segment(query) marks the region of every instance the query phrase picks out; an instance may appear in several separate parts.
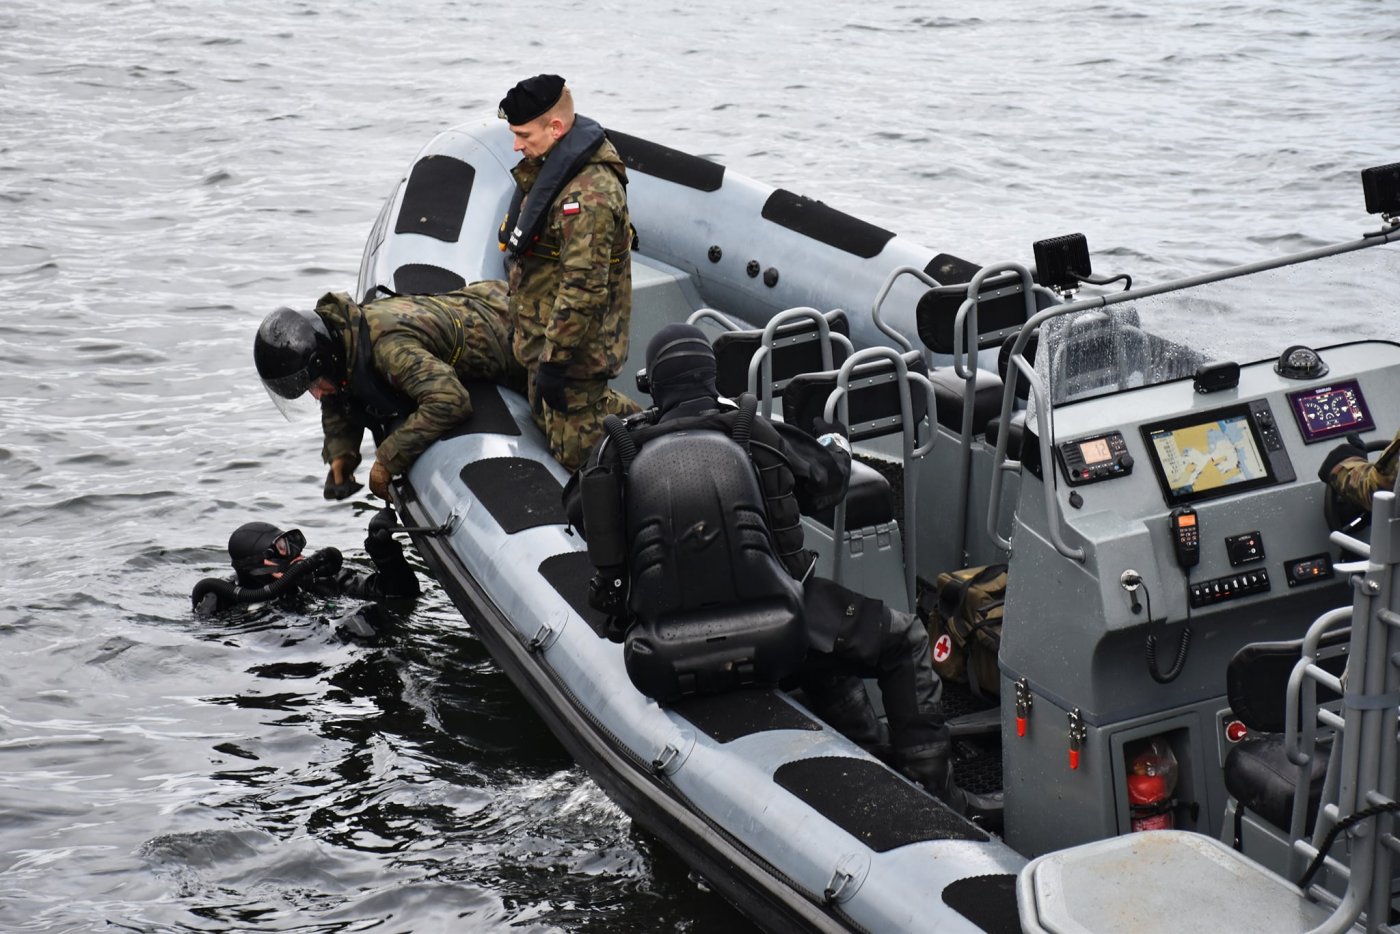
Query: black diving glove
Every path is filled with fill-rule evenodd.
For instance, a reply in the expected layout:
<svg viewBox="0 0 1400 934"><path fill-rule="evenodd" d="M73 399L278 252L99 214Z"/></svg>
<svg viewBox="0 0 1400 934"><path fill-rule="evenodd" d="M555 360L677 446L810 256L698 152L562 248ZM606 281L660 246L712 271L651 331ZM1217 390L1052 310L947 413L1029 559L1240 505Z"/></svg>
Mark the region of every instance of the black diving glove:
<svg viewBox="0 0 1400 934"><path fill-rule="evenodd" d="M369 537L378 540L384 540L390 538L394 529L398 527L398 520L394 508L386 507L377 511L368 524L368 531Z"/></svg>
<svg viewBox="0 0 1400 934"><path fill-rule="evenodd" d="M535 378L535 395L537 407L541 401L557 412L565 412L567 408L566 386L567 380L565 373L568 364L552 362L539 364Z"/></svg>
<svg viewBox="0 0 1400 934"><path fill-rule="evenodd" d="M366 550L377 567L382 568L388 564L404 561L402 547L393 537L392 531L398 526L397 516L393 508L387 507L377 511L369 523L365 545Z"/></svg>
<svg viewBox="0 0 1400 934"><path fill-rule="evenodd" d="M343 500L362 489L363 484L357 481L351 476L341 483L337 484L334 478L334 470L328 471L323 491L324 498L330 500Z"/></svg>
<svg viewBox="0 0 1400 934"><path fill-rule="evenodd" d="M1319 469L1318 474L1319 479L1325 483L1329 482L1332 471L1339 464L1348 459L1355 458L1366 460L1368 453L1364 447L1357 445L1350 441L1346 441L1329 451Z"/></svg>

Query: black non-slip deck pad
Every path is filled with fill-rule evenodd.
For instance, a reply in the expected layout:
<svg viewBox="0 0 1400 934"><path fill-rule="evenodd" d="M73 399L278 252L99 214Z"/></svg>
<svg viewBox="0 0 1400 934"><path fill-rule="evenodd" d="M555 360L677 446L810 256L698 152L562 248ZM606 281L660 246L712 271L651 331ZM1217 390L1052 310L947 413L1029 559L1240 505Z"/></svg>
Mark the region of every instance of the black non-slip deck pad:
<svg viewBox="0 0 1400 934"><path fill-rule="evenodd" d="M470 492L489 512L507 534L538 526L568 523L561 501L562 487L542 463L522 458L503 457L486 459L467 464L459 474Z"/></svg>
<svg viewBox="0 0 1400 934"><path fill-rule="evenodd" d="M717 742L725 743L746 735L773 730L821 730L821 725L787 702L774 691L767 689L745 689L720 694L690 697L674 703L671 708Z"/></svg>
<svg viewBox="0 0 1400 934"><path fill-rule="evenodd" d="M473 414L441 437L447 438L470 434L488 433L515 436L521 435L521 430L495 384L484 381L468 380L463 383L470 396Z"/></svg>
<svg viewBox="0 0 1400 934"><path fill-rule="evenodd" d="M993 874L956 880L943 889L942 898L945 903L989 934L1018 934L1023 930L1020 919L1016 893L1017 876L1013 874Z"/></svg>
<svg viewBox="0 0 1400 934"><path fill-rule="evenodd" d="M461 290L466 284L465 279L460 275L452 271L436 265L421 263L410 263L399 266L394 272L394 286L399 295L416 295L439 294Z"/></svg>
<svg viewBox="0 0 1400 934"><path fill-rule="evenodd" d="M595 570L585 550L554 555L544 560L539 567L540 574L554 588L600 637L605 635L607 615L590 606L588 599L588 584Z"/></svg>
<svg viewBox="0 0 1400 934"><path fill-rule="evenodd" d="M927 840L957 840L984 841L989 839L985 833L900 778L879 762L848 757L830 756L798 760L779 767L774 777L777 783L807 803L824 816L878 852L884 852L909 844Z"/></svg>
<svg viewBox="0 0 1400 934"><path fill-rule="evenodd" d="M456 242L459 237L474 179L475 169L470 164L446 155L429 155L418 161L410 173L395 228L395 233L417 233L446 242Z"/></svg>

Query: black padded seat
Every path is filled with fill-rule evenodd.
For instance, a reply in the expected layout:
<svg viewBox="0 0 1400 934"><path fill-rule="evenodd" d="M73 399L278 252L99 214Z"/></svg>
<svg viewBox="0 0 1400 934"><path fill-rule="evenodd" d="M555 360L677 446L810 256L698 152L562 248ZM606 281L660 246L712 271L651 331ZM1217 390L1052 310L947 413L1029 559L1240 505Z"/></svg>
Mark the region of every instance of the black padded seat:
<svg viewBox="0 0 1400 934"><path fill-rule="evenodd" d="M953 432L961 432L967 383L950 367L935 370L927 375L934 387L938 422ZM975 436L985 433L988 422L999 415L1002 399L1003 382L1000 376L990 371L977 370L974 385L974 398L971 434Z"/></svg>
<svg viewBox="0 0 1400 934"><path fill-rule="evenodd" d="M1012 414L1007 430L1007 440L1006 453L1008 458L1012 460L1020 460L1022 445L1025 434L1025 411L1019 411ZM996 445L1001 431L1001 420L999 414L987 421L985 428L985 437L988 445Z"/></svg>
<svg viewBox="0 0 1400 934"><path fill-rule="evenodd" d="M1293 667L1301 659L1302 640L1247 644L1234 654L1226 670L1226 693L1233 713L1257 735L1250 736L1229 751L1223 770L1227 791L1242 806L1284 831L1289 831L1298 769L1288 761L1284 747L1287 687ZM1351 628L1341 627L1325 634L1319 642L1318 666L1340 677L1345 667ZM1310 764L1308 822L1310 827L1316 816L1331 743L1330 738L1319 736L1316 752ZM1337 699L1336 693L1319 684L1317 697L1322 704Z"/></svg>
<svg viewBox="0 0 1400 934"><path fill-rule="evenodd" d="M821 351L819 325L814 319L799 319L780 326L774 332L775 345L771 352L773 396L780 396L788 380L799 374L824 370ZM748 389L748 375L750 364L762 344L763 329L722 332L713 340L717 369L717 387L722 396L736 398ZM849 321L844 311L838 309L824 313L830 331L848 337L850 332ZM839 342L832 341L833 367L839 367L847 357L845 346Z"/></svg>
<svg viewBox="0 0 1400 934"><path fill-rule="evenodd" d="M1282 831L1290 828L1298 768L1287 759L1283 733L1270 733L1243 740L1228 753L1224 768L1224 779L1227 792L1243 807L1263 818ZM1307 826L1312 826L1317 816L1331 743L1320 742L1310 764Z"/></svg>
<svg viewBox="0 0 1400 934"><path fill-rule="evenodd" d="M891 412L898 412L898 387L892 382L884 382L873 386L853 387L848 394L850 418L850 440L857 441L890 433ZM803 373L792 378L783 394L783 420L789 424L810 432L814 419L823 416L827 399L836 387L838 375L836 371ZM910 394L915 425L927 415L927 400L923 391L915 391ZM928 370L920 352L912 351L902 355L908 371L926 375ZM897 418L893 423L897 428Z"/></svg>
<svg viewBox="0 0 1400 934"><path fill-rule="evenodd" d="M1227 699L1234 714L1252 730L1265 733L1282 732L1286 727L1286 694L1288 682L1294 666L1301 658L1302 640L1250 643L1239 649L1228 664L1226 675ZM1350 640L1350 627L1341 627L1325 634L1318 642L1318 666L1339 678L1344 671L1347 657L1345 649ZM1325 703L1337 700L1338 695L1323 685L1319 685L1317 691L1318 702Z"/></svg>
<svg viewBox="0 0 1400 934"><path fill-rule="evenodd" d="M852 460L851 473L846 499L846 529L865 528L893 522L895 515L895 506L893 492L887 478L874 468L858 460ZM815 513L812 518L829 529L833 526L835 507Z"/></svg>

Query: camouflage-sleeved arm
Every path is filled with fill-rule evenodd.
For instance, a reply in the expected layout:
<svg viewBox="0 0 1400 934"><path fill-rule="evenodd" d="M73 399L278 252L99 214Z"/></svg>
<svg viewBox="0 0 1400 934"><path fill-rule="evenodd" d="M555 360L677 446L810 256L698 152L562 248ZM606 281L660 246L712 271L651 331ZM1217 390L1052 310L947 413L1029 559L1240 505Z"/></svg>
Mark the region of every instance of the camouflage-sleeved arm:
<svg viewBox="0 0 1400 934"><path fill-rule="evenodd" d="M376 457L394 477L404 473L431 443L470 414L472 409L469 395L452 368L408 336L390 335L378 341L373 348L376 367L396 387L415 401L417 407L397 429L388 435L377 449Z"/></svg>
<svg viewBox="0 0 1400 934"><path fill-rule="evenodd" d="M352 418L331 396L321 401L321 415L324 440L322 454L323 462L329 464L339 457L350 457L349 468L352 472L361 462L360 446L363 440L365 426Z"/></svg>
<svg viewBox="0 0 1400 934"><path fill-rule="evenodd" d="M561 215L560 285L556 295L552 317L545 331L546 346L541 356L541 362L569 362L577 346L609 308L609 267L616 223L612 209L600 192L586 190L566 197L564 204L579 203L579 213Z"/></svg>
<svg viewBox="0 0 1400 934"><path fill-rule="evenodd" d="M1363 509L1370 510L1372 497L1378 490L1389 490L1394 488L1397 474L1397 462L1400 458L1400 434L1397 434L1375 462L1367 462L1358 458L1345 460L1334 468L1329 479L1330 486L1346 500Z"/></svg>

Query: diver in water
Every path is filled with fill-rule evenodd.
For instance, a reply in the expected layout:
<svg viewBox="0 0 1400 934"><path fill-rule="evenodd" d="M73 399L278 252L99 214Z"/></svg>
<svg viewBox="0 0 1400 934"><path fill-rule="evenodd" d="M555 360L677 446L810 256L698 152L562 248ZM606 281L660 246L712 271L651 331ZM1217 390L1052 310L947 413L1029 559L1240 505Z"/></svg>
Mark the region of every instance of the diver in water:
<svg viewBox="0 0 1400 934"><path fill-rule="evenodd" d="M421 592L416 574L405 558L402 547L392 536L398 518L390 507L378 511L370 522L364 545L376 571L368 572L343 566L343 556L331 546L309 555L304 554L306 539L300 529L283 530L267 522L247 522L233 532L227 545L235 579L204 578L194 588L191 597L195 611L202 615L215 613L237 605L268 601L299 592L320 598L351 597L373 602L416 597ZM371 637L377 633L364 608L336 621L336 629L352 636Z"/></svg>

